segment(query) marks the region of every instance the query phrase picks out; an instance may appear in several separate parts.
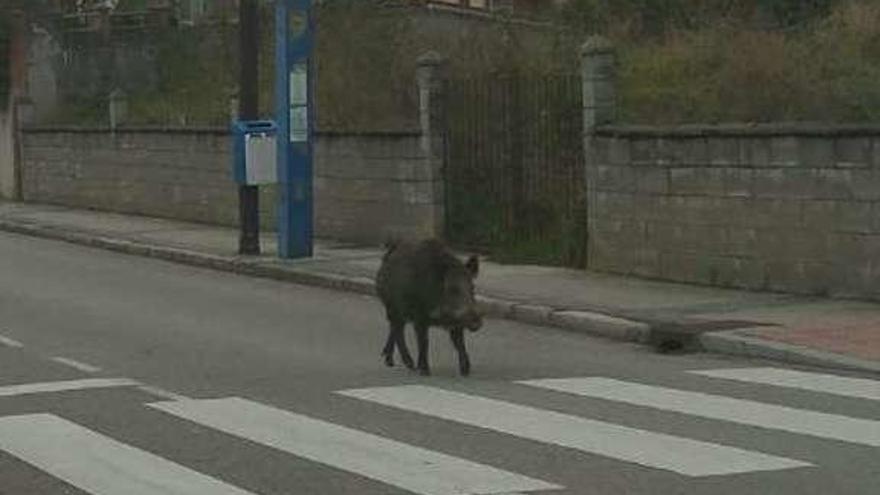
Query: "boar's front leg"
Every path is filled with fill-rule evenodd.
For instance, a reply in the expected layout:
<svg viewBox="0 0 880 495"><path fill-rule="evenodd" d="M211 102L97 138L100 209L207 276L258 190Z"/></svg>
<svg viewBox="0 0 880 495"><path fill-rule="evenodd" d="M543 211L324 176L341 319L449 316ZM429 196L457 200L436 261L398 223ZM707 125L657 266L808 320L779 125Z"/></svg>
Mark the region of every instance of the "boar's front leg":
<svg viewBox="0 0 880 495"><path fill-rule="evenodd" d="M394 338L402 360L405 366L409 369L414 369L414 363L407 346L405 338L405 321L402 321L400 324L393 327Z"/></svg>
<svg viewBox="0 0 880 495"><path fill-rule="evenodd" d="M453 344L458 353L460 374L463 376L468 376L470 372L470 360L466 348L464 338L464 329L460 327L457 327L450 330L450 336Z"/></svg>

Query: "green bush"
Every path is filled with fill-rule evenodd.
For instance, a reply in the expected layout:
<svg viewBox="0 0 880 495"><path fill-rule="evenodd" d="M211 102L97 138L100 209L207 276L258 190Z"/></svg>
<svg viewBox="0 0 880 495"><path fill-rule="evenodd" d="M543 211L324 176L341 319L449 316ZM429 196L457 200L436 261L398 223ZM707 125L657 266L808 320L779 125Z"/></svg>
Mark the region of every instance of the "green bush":
<svg viewBox="0 0 880 495"><path fill-rule="evenodd" d="M840 5L829 15L801 29L789 31L769 31L753 29L739 22L696 30L676 30L656 39L617 39L620 50L620 81L621 121L629 123L769 122L780 121L868 122L880 120L880 14L880 6L872 2L849 1Z"/></svg>

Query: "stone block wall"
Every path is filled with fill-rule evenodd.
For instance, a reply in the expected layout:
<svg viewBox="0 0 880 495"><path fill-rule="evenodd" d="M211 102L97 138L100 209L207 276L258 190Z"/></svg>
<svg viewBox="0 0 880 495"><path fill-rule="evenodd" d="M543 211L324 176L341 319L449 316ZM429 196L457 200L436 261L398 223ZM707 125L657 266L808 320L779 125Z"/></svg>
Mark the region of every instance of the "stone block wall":
<svg viewBox="0 0 880 495"><path fill-rule="evenodd" d="M231 141L226 131L208 129L170 132L111 132L101 129L55 128L29 128L22 134L22 175L23 196L26 201L227 225L234 225L237 221L237 192L230 178L231 156Z"/></svg>
<svg viewBox="0 0 880 495"><path fill-rule="evenodd" d="M189 129L173 130L123 129L114 133L104 129L58 128L30 128L23 131L22 174L24 201L38 202L231 226L238 225L237 189L231 179L232 141L224 129ZM315 151L315 223L317 236L344 241L374 244L390 235L414 237L439 234L436 219L443 206L439 178L421 150L420 134L403 132L378 134L319 134ZM276 187L261 187L261 219L264 229L275 229Z"/></svg>
<svg viewBox="0 0 880 495"><path fill-rule="evenodd" d="M880 297L880 127L743 126L661 128L606 126L597 128L589 141L588 184L590 198L589 225L589 253L591 269L661 279L718 286L802 293Z"/></svg>
<svg viewBox="0 0 880 495"><path fill-rule="evenodd" d="M315 182L316 235L337 239L373 243L382 242L390 236L406 238L417 238L442 235L443 187L442 177L435 161L429 159L419 133L401 133L342 135L328 133L319 136L316 147Z"/></svg>

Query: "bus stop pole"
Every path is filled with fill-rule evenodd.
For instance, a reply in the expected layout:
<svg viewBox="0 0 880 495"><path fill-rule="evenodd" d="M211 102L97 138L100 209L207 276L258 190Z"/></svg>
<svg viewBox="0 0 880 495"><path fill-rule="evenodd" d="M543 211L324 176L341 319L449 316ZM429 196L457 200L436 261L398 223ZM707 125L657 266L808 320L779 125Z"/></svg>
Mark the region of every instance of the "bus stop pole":
<svg viewBox="0 0 880 495"><path fill-rule="evenodd" d="M239 120L254 120L258 117L259 109L258 71L259 57L259 45L258 41L259 17L257 0L241 0L239 8L240 44L241 61L240 68ZM261 251L260 245L259 222L259 191L258 186L241 184L238 188L240 229L239 244L239 253L243 255L259 255Z"/></svg>
<svg viewBox="0 0 880 495"><path fill-rule="evenodd" d="M278 226L278 255L283 258L297 258L313 256L313 142L315 114L313 100L313 68L314 18L312 0L276 0L276 119L277 125L279 205Z"/></svg>

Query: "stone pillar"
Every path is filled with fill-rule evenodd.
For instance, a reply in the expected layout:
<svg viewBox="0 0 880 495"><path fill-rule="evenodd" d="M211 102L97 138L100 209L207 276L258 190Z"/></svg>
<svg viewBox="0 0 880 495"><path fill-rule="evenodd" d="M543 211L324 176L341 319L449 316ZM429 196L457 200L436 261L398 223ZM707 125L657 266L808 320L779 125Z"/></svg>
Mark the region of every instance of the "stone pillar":
<svg viewBox="0 0 880 495"><path fill-rule="evenodd" d="M609 40L599 36L591 38L581 46L581 67L584 127L585 134L591 134L599 126L613 122L616 111L616 93L615 88L616 80L616 59L613 46Z"/></svg>
<svg viewBox="0 0 880 495"><path fill-rule="evenodd" d="M125 92L117 88L110 93L108 101L109 126L111 130L115 130L119 125L126 122L128 111L128 101Z"/></svg>
<svg viewBox="0 0 880 495"><path fill-rule="evenodd" d="M595 150L596 140L595 132L598 126L612 123L616 115L615 81L616 77L616 59L613 46L609 40L599 36L588 39L580 49L581 63L583 122L583 137L585 160L585 171L587 198L587 229L588 233L587 262L588 268L595 266L593 243L596 237L594 232L597 196L596 185L598 166Z"/></svg>
<svg viewBox="0 0 880 495"><path fill-rule="evenodd" d="M15 187L15 175L17 156L16 127L14 105L11 97L6 97L6 101L0 102L0 198L8 200L15 199L16 194Z"/></svg>
<svg viewBox="0 0 880 495"><path fill-rule="evenodd" d="M32 98L28 96L19 96L14 99L14 109L17 126L19 130L24 127L36 124L37 120L35 106Z"/></svg>
<svg viewBox="0 0 880 495"><path fill-rule="evenodd" d="M446 60L436 52L431 51L420 56L417 61L417 80L419 96L419 118L421 135L420 144L421 152L425 159L427 175L432 183L433 198L430 218L426 219L423 231L426 236L443 237L445 225L445 192L443 170L446 157L445 80Z"/></svg>
<svg viewBox="0 0 880 495"><path fill-rule="evenodd" d="M6 100L0 103L0 198L8 200L21 200L21 127L26 116L26 108L21 108L20 103L26 90L26 50L26 19L21 11L12 11L9 19L10 35L5 53L0 54L8 60L6 76L9 82L8 94L2 96Z"/></svg>
<svg viewBox="0 0 880 495"><path fill-rule="evenodd" d="M229 122L231 123L236 122L239 118L239 107L240 107L238 95L236 94L229 97L228 102L228 106Z"/></svg>

